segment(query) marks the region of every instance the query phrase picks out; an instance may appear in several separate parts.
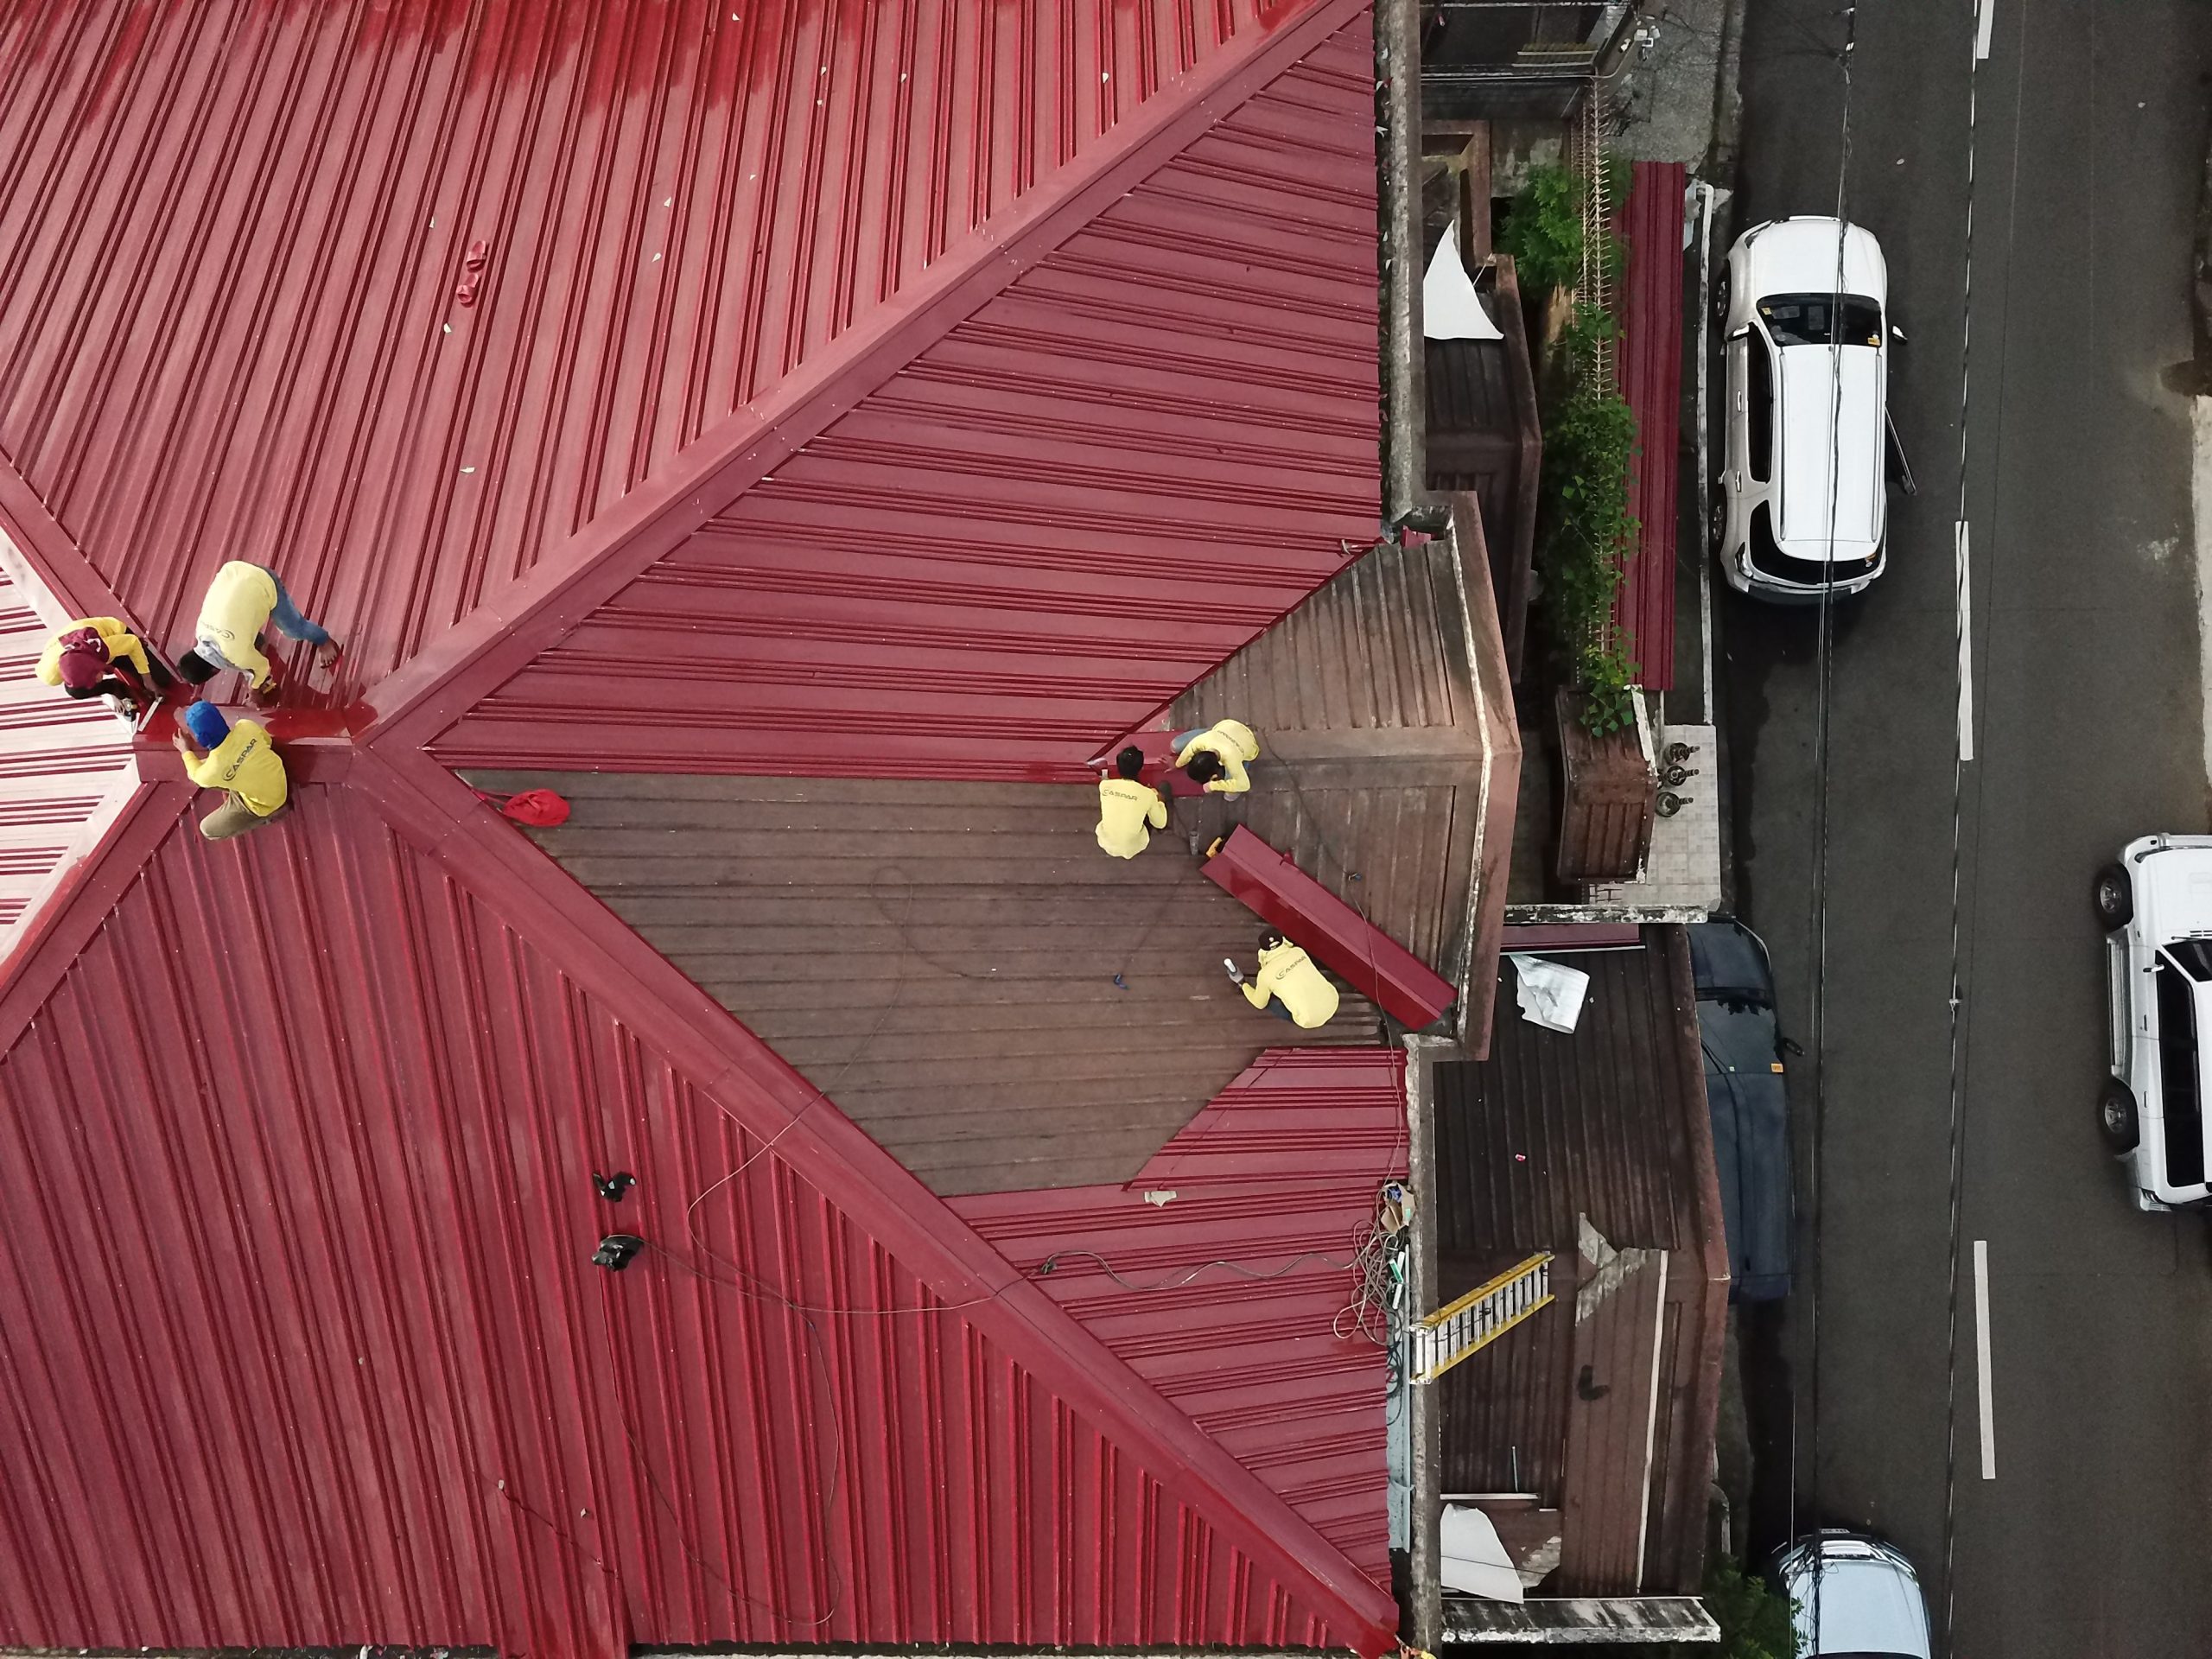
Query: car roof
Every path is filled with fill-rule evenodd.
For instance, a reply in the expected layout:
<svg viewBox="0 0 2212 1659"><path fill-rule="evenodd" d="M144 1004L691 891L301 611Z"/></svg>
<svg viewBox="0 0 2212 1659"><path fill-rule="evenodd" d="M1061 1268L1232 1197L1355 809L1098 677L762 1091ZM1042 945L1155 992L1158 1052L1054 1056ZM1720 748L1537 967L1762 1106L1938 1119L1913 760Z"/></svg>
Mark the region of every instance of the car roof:
<svg viewBox="0 0 2212 1659"><path fill-rule="evenodd" d="M1927 1659L1929 1647L1926 1606L1920 1586L1910 1568L1886 1547L1859 1538L1822 1539L1816 1590L1810 1560L1803 1560L1785 1583L1796 1604L1795 1621L1801 1652L1809 1656L1882 1655Z"/></svg>
<svg viewBox="0 0 2212 1659"><path fill-rule="evenodd" d="M1754 228L1743 238L1748 289L1754 299L1784 293L1826 293L1836 291L1840 250L1843 276L1841 291L1863 295L1886 307L1886 264L1877 239L1861 226L1845 225L1839 251L1838 220L1831 217L1799 217L1774 221Z"/></svg>
<svg viewBox="0 0 2212 1659"><path fill-rule="evenodd" d="M1860 346L1810 345L1776 348L1780 441L1777 540L1795 556L1824 558L1832 542L1839 556L1859 556L1878 542L1883 529L1883 363L1879 349Z"/></svg>

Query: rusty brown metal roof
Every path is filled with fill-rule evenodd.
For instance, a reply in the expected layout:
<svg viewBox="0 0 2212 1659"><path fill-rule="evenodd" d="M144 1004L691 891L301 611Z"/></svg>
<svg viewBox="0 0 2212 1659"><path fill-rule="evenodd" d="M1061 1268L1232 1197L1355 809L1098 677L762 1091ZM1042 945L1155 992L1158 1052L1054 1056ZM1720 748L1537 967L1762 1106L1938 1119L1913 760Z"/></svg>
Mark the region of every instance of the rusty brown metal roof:
<svg viewBox="0 0 2212 1659"><path fill-rule="evenodd" d="M1124 1181L1268 1046L1377 1042L1380 1025L1370 1005L1349 994L1329 1027L1310 1033L1250 1010L1221 968L1232 954L1250 968L1257 921L1206 880L1173 828L1135 861L1107 857L1094 844L1096 797L1089 786L604 774L496 773L472 777L490 789L550 785L574 802L567 824L532 834L572 874L938 1192L950 1194Z"/></svg>
<svg viewBox="0 0 2212 1659"><path fill-rule="evenodd" d="M1484 570L1463 573L1453 542L1441 539L1413 547L1378 546L1173 705L1166 723L1178 731L1235 717L1257 732L1263 753L1251 769L1252 791L1230 805L1216 797L1191 809L1216 823L1243 823L1421 960L1457 985L1469 968L1476 867L1484 848L1485 744L1493 782L1487 804L1511 797L1520 755L1503 676L1484 685L1471 656L1498 652Z"/></svg>
<svg viewBox="0 0 2212 1659"><path fill-rule="evenodd" d="M1491 1051L1486 1061L1438 1064L1433 1085L1441 1297L1448 1300L1535 1249L1553 1250L1554 1302L1438 1382L1446 1493L1530 1493L1560 1542L1559 1567L1535 1593L1612 1595L1694 1591L1702 1568L1705 1509L1726 1305L1726 1270L1686 946L1679 929L1648 929L1637 947L1576 952L1564 958L1592 976L1577 1031L1552 1033L1519 1017L1510 963L1500 966ZM1516 1512L1514 1527L1533 1537L1546 1526Z"/></svg>

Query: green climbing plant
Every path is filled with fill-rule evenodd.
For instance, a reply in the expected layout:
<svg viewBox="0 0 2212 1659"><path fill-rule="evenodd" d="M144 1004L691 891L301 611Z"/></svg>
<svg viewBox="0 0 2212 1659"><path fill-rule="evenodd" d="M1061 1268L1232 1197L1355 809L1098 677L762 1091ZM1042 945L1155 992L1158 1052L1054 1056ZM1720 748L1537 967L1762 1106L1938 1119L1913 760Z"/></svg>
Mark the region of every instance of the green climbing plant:
<svg viewBox="0 0 2212 1659"><path fill-rule="evenodd" d="M1662 1649L1669 1659L1796 1659L1796 1640L1789 1600L1732 1558L1716 1556L1709 1562L1700 1598L1722 1632L1718 1645L1676 1643Z"/></svg>
<svg viewBox="0 0 2212 1659"><path fill-rule="evenodd" d="M1497 236L1497 248L1515 257L1517 277L1524 291L1539 296L1555 289L1574 287L1583 281L1588 181L1576 170L1558 162L1533 166L1510 202ZM1622 200L1628 184L1628 163L1608 152L1600 162L1605 172L1609 200ZM1603 238L1599 255L1609 282L1619 276L1625 252L1618 238L1608 232Z"/></svg>
<svg viewBox="0 0 2212 1659"><path fill-rule="evenodd" d="M1595 372L1599 352L1616 327L1608 313L1579 305L1559 336L1552 396L1545 413L1535 558L1542 585L1542 608L1553 641L1584 699L1580 715L1586 728L1600 734L1621 730L1633 721L1632 690L1640 669L1612 622L1613 604L1641 528L1628 509L1630 467L1637 435L1634 414L1609 378Z"/></svg>

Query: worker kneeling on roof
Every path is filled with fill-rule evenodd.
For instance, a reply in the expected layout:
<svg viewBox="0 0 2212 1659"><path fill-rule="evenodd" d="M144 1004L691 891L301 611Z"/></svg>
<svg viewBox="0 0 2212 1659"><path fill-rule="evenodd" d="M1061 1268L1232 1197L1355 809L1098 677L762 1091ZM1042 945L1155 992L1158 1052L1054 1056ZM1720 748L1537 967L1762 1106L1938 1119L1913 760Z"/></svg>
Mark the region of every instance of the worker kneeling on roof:
<svg viewBox="0 0 2212 1659"><path fill-rule="evenodd" d="M1226 964L1250 1005L1307 1030L1321 1027L1338 1011L1338 991L1301 948L1287 941L1281 933L1269 929L1260 935L1257 972L1249 982L1231 960Z"/></svg>
<svg viewBox="0 0 2212 1659"><path fill-rule="evenodd" d="M1131 745L1120 752L1116 760L1116 775L1102 779L1099 785L1100 818L1096 832L1099 848L1116 857L1126 859L1136 857L1148 845L1149 831L1167 827L1167 807L1157 790L1139 781L1145 759L1141 749Z"/></svg>
<svg viewBox="0 0 2212 1659"><path fill-rule="evenodd" d="M289 779L267 730L250 718L229 722L214 705L197 701L182 710L175 741L190 779L200 786L226 791L226 802L199 823L200 833L211 841L232 838L274 820L289 810Z"/></svg>
<svg viewBox="0 0 2212 1659"><path fill-rule="evenodd" d="M1246 764L1259 758L1261 752L1256 736L1249 727L1235 720L1222 720L1208 728L1197 728L1175 735L1171 747L1186 778L1200 785L1207 793L1241 795L1251 788Z"/></svg>

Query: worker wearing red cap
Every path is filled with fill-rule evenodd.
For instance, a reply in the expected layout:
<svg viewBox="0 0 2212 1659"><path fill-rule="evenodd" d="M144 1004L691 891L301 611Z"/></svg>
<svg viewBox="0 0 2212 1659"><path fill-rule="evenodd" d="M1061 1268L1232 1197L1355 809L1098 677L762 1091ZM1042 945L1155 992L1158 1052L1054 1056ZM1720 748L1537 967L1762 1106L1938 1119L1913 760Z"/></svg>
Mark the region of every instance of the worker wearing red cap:
<svg viewBox="0 0 2212 1659"><path fill-rule="evenodd" d="M250 718L229 721L213 703L195 702L183 709L174 741L189 778L200 786L226 791L226 802L199 823L200 833L211 842L232 838L274 820L289 809L289 779L267 730Z"/></svg>
<svg viewBox="0 0 2212 1659"><path fill-rule="evenodd" d="M125 698L134 707L143 710L158 699L152 685L168 683L168 673L122 620L107 617L80 618L68 623L48 642L34 671L42 683L60 688L74 699L104 695Z"/></svg>

